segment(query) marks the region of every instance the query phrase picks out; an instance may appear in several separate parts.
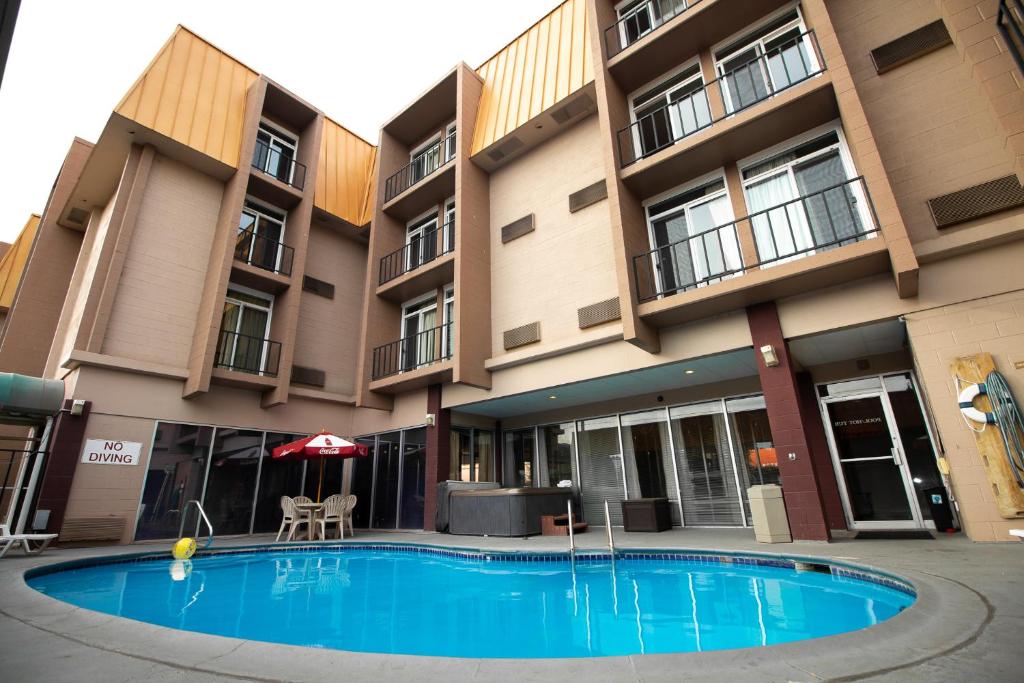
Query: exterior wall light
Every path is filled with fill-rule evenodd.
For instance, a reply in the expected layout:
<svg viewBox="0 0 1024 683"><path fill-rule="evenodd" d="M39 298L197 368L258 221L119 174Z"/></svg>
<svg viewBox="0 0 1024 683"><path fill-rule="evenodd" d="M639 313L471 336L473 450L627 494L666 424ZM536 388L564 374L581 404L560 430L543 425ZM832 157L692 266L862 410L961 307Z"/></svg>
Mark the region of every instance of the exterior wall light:
<svg viewBox="0 0 1024 683"><path fill-rule="evenodd" d="M434 427L436 424L436 415L432 413L427 413L425 417L425 422L426 426L430 427Z"/></svg>
<svg viewBox="0 0 1024 683"><path fill-rule="evenodd" d="M85 401L78 399L73 400L69 413L74 416L81 416L83 412L85 405Z"/></svg>
<svg viewBox="0 0 1024 683"><path fill-rule="evenodd" d="M779 359L773 346L771 344L760 347L760 351L766 367L777 367L780 363Z"/></svg>

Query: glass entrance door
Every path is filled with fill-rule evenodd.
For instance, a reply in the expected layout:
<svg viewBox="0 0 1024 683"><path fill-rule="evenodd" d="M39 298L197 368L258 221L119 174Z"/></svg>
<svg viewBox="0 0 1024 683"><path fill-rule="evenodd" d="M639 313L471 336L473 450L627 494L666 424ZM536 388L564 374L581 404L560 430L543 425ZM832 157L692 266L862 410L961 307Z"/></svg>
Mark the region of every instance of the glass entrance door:
<svg viewBox="0 0 1024 683"><path fill-rule="evenodd" d="M923 526L921 515L910 481L903 449L888 400L883 392L824 398L824 409L834 461L841 485L841 491L848 519L854 529L888 528L918 528Z"/></svg>

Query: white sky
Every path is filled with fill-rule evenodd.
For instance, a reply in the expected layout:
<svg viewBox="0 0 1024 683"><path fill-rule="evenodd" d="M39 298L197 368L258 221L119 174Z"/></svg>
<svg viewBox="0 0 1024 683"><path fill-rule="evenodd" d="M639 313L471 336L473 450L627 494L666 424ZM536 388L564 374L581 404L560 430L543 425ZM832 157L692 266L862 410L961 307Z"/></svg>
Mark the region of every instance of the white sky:
<svg viewBox="0 0 1024 683"><path fill-rule="evenodd" d="M76 135L94 143L115 106L180 22L258 72L263 73L375 144L380 125L462 60L475 68L558 4L561 0L388 0L273 0L162 0L23 0L0 93L0 127L5 161L0 167L0 240L12 242L31 213L41 213L68 147Z"/></svg>

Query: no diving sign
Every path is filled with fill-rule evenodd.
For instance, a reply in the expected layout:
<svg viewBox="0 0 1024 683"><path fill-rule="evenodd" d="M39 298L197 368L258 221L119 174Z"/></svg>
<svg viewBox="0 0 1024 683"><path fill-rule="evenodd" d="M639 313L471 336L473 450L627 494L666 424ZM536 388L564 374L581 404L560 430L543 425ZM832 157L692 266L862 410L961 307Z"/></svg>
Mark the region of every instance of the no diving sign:
<svg viewBox="0 0 1024 683"><path fill-rule="evenodd" d="M100 439L90 439L86 441L81 463L123 465L138 465L142 444L137 442Z"/></svg>

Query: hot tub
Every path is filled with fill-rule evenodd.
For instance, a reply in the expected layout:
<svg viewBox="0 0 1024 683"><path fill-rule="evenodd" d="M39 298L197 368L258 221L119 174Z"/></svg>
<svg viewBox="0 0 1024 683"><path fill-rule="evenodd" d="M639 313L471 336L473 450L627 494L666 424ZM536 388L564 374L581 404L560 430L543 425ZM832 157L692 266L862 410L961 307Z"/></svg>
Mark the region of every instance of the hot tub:
<svg viewBox="0 0 1024 683"><path fill-rule="evenodd" d="M541 533L541 515L566 514L567 502L574 496L571 488L505 488L501 489L455 491L450 494L449 533L460 535L499 536L527 536Z"/></svg>

